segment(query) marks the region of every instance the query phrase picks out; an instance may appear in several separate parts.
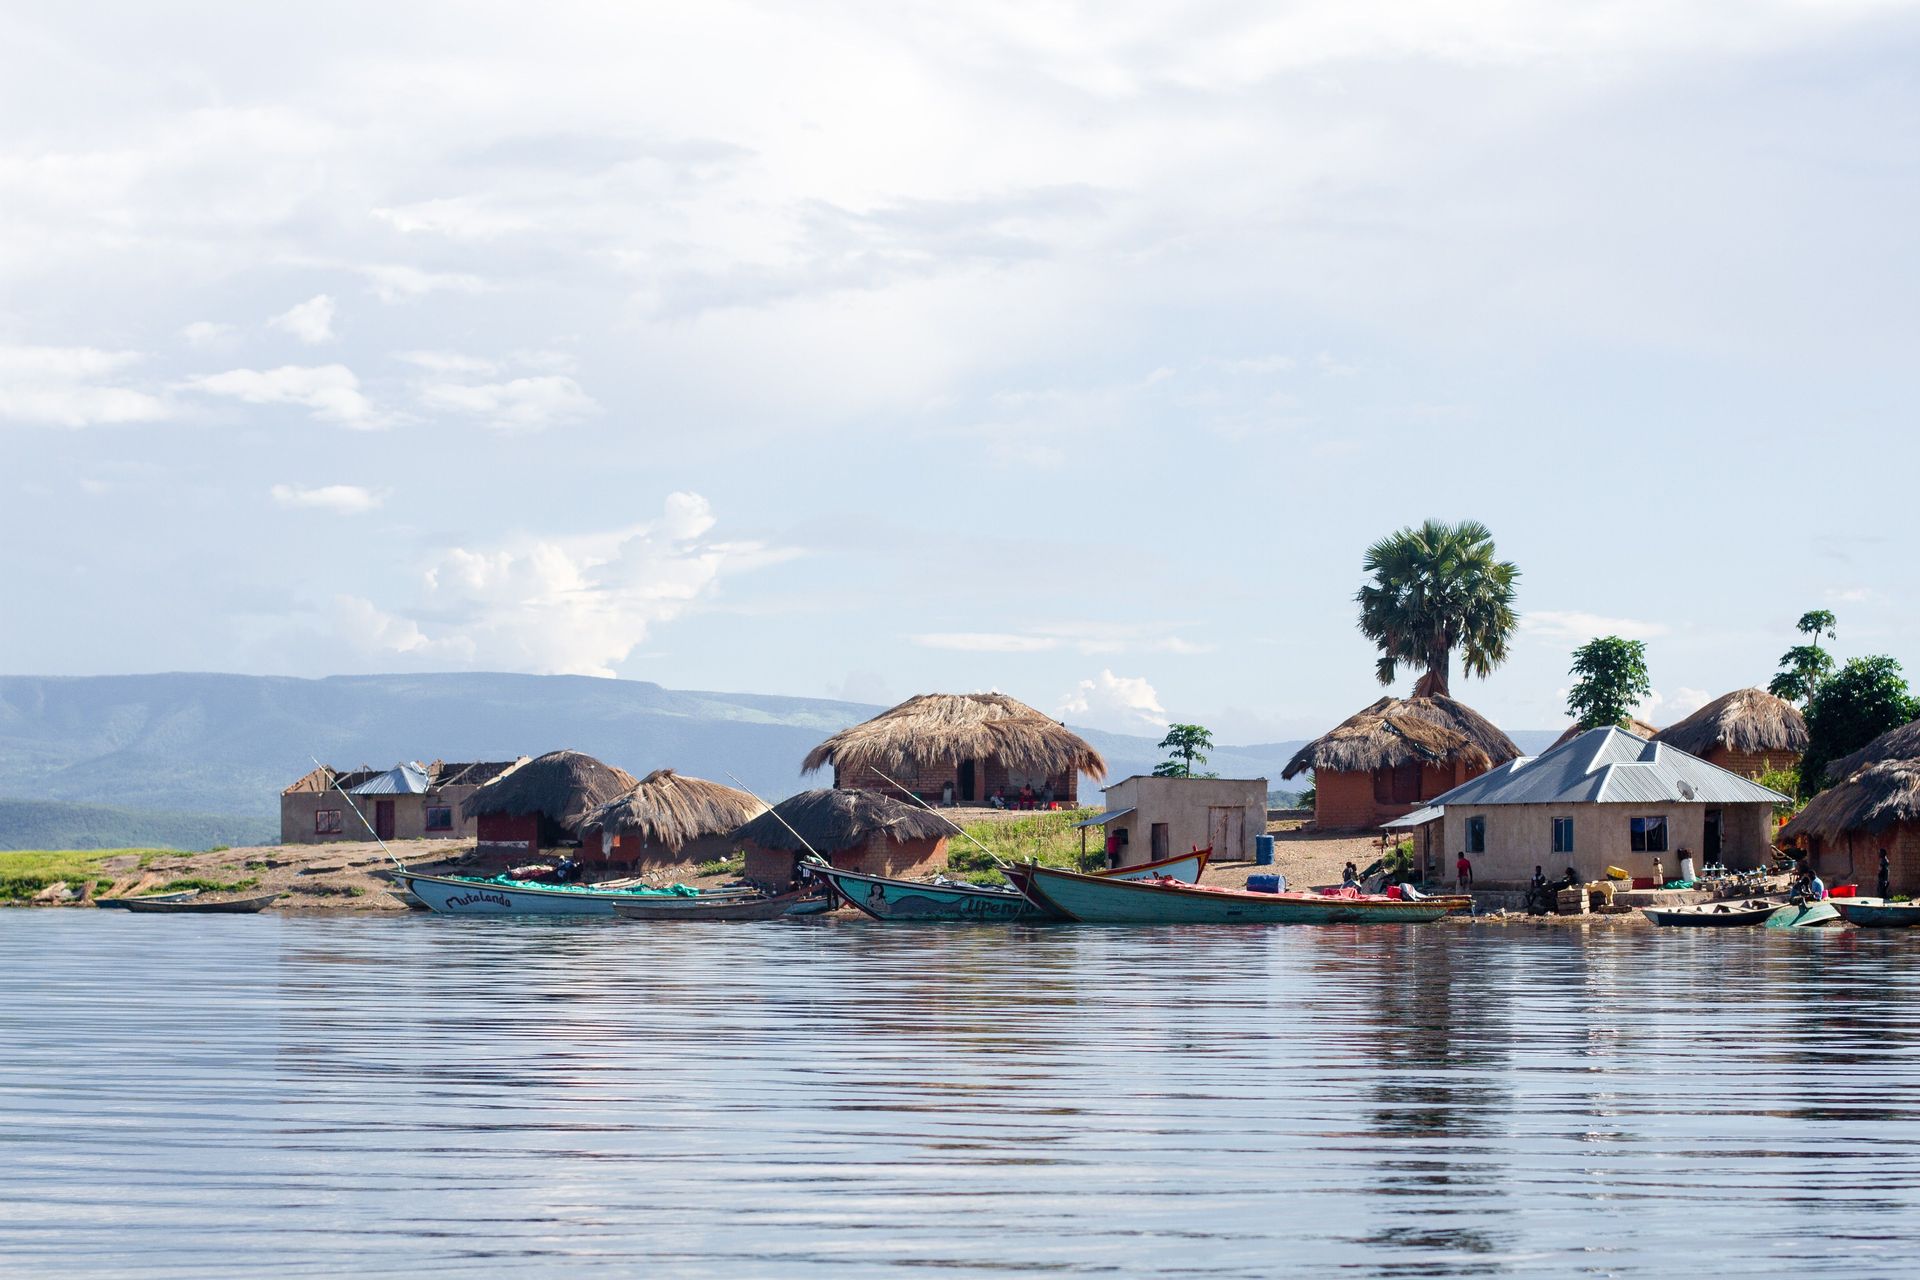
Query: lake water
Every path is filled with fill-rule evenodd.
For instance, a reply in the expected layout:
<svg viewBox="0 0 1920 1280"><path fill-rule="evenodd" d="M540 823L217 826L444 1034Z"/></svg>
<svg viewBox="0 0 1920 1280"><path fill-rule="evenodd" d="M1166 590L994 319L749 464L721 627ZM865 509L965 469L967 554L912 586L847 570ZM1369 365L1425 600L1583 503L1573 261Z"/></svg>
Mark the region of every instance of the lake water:
<svg viewBox="0 0 1920 1280"><path fill-rule="evenodd" d="M1920 935L1451 927L1171 929L893 927L833 922L724 926L393 918L143 918L115 912L0 911L0 957L11 991L0 1019L0 1274L172 1276L479 1273L710 1276L1063 1276L1911 1274L1920 1196Z"/></svg>

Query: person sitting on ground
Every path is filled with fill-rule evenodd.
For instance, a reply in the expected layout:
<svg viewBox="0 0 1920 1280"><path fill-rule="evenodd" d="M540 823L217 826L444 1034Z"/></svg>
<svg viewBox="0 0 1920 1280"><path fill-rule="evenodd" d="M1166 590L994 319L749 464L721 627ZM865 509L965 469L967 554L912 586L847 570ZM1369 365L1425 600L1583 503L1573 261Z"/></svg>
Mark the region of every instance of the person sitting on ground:
<svg viewBox="0 0 1920 1280"><path fill-rule="evenodd" d="M948 782L943 785L941 796L941 803L943 807L952 807L955 803L955 788L953 782Z"/></svg>
<svg viewBox="0 0 1920 1280"><path fill-rule="evenodd" d="M1023 784L1019 793L1019 807L1023 810L1031 810L1035 807L1036 798L1033 789L1030 784Z"/></svg>
<svg viewBox="0 0 1920 1280"><path fill-rule="evenodd" d="M1007 799L1003 787L996 787L989 799L989 804L991 808L1003 810L1007 808Z"/></svg>
<svg viewBox="0 0 1920 1280"><path fill-rule="evenodd" d="M1343 875L1342 889L1360 890L1360 886L1356 869L1353 863L1349 862L1345 867Z"/></svg>
<svg viewBox="0 0 1920 1280"><path fill-rule="evenodd" d="M1537 890L1545 887L1547 883L1542 866L1537 863L1530 882L1530 887Z"/></svg>
<svg viewBox="0 0 1920 1280"><path fill-rule="evenodd" d="M1574 868L1570 864L1566 869L1564 879L1561 887L1569 889L1580 886L1583 882Z"/></svg>

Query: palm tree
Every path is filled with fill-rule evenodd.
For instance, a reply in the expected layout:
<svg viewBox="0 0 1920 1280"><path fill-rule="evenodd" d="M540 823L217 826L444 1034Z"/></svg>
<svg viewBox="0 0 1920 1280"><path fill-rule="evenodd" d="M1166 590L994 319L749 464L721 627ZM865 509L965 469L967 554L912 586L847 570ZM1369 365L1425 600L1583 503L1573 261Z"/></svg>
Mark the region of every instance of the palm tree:
<svg viewBox="0 0 1920 1280"><path fill-rule="evenodd" d="M1375 671L1382 685L1392 685L1401 666L1425 670L1414 689L1414 696L1449 695L1452 652L1459 648L1465 673L1483 678L1507 658L1507 641L1518 620L1512 607L1519 570L1513 563L1497 560L1491 532L1476 520L1452 525L1429 519L1417 528L1404 529L1368 547L1363 566L1373 579L1355 596L1360 608L1360 630L1382 650Z"/></svg>

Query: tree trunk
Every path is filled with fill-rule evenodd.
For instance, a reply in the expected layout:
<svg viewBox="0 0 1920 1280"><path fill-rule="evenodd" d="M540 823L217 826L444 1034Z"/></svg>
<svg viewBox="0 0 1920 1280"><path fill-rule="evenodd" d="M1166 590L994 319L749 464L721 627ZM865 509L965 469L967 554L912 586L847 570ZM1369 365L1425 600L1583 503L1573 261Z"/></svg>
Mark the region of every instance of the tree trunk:
<svg viewBox="0 0 1920 1280"><path fill-rule="evenodd" d="M1450 650L1442 650L1434 654L1429 654L1427 672L1417 681L1413 691L1413 697L1450 696Z"/></svg>

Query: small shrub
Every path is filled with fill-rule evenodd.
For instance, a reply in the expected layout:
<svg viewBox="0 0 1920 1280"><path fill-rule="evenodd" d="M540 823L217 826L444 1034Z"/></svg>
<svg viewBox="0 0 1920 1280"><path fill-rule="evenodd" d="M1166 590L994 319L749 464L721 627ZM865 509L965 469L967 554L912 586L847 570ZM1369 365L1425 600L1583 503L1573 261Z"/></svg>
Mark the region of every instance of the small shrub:
<svg viewBox="0 0 1920 1280"><path fill-rule="evenodd" d="M744 873L745 857L743 852L737 851L727 857L697 864L695 869L698 875L705 877L718 876L738 876Z"/></svg>

